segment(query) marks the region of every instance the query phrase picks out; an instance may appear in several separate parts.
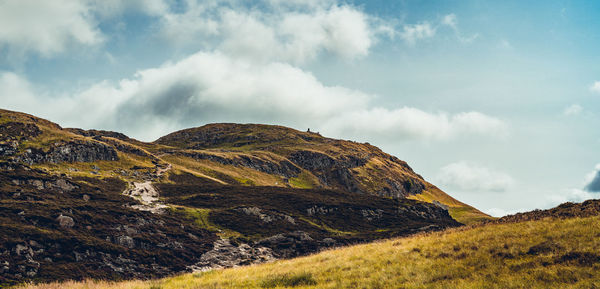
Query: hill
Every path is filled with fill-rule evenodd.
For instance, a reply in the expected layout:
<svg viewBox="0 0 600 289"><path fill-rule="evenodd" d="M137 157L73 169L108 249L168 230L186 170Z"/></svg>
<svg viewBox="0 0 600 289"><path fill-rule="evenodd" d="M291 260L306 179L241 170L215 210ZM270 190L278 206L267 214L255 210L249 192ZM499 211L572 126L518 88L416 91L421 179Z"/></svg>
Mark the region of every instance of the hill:
<svg viewBox="0 0 600 289"><path fill-rule="evenodd" d="M176 132L149 143L137 141L120 133L100 130L64 129L55 123L22 113L0 110L0 282L0 286L29 280L40 281L92 278L113 279L154 278L192 270L198 271L256 263L304 255L328 248L453 227L489 217L473 208L457 201L427 182L404 162L370 145L326 138L316 134L278 126L226 124L215 124Z"/></svg>
<svg viewBox="0 0 600 289"><path fill-rule="evenodd" d="M501 222L449 229L441 232L423 233L418 235L330 250L310 256L260 265L192 274L152 281L134 281L119 283L93 282L50 284L26 287L27 289L82 288L90 289L123 288L133 289L152 288L170 289L175 288L598 288L600 284L600 244L597 240L600 236L600 217L589 209L600 207L600 199L578 204L568 204L555 209L524 214L529 216L545 214L545 218L521 221L510 216ZM554 214L558 211L565 211L566 206L570 212L586 212L579 214Z"/></svg>

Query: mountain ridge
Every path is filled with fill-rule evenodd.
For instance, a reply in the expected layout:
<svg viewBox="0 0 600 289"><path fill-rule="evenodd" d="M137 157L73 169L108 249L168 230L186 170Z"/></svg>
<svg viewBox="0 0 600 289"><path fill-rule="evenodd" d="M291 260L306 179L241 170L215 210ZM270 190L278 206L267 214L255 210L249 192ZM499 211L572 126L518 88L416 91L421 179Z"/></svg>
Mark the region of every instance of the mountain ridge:
<svg viewBox="0 0 600 289"><path fill-rule="evenodd" d="M326 248L460 226L451 216L466 210L462 220L488 219L486 215L455 200L427 182L404 162L370 145L326 138L314 133L302 132L281 126L217 124L175 132L150 143L138 141L116 132L67 128L27 114L0 110L0 223L0 239L1 285L29 280L47 281L88 278L119 279L160 277L184 271L237 266L309 254ZM174 253L181 258L169 260Z"/></svg>

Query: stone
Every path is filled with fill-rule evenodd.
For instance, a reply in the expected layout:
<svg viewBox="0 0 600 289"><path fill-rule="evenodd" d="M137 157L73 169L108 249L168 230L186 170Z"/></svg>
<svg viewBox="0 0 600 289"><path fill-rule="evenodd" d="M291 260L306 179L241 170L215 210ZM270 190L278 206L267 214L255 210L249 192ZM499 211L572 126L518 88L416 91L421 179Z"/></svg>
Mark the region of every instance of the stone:
<svg viewBox="0 0 600 289"><path fill-rule="evenodd" d="M123 235L124 236L120 236L116 237L116 243L120 245L128 248L131 249L135 247L135 242L133 238L129 236Z"/></svg>
<svg viewBox="0 0 600 289"><path fill-rule="evenodd" d="M39 180L30 180L30 184L31 184L37 188L39 190L43 190L45 187L43 181Z"/></svg>
<svg viewBox="0 0 600 289"><path fill-rule="evenodd" d="M71 191L77 187L71 184L67 181L63 179L60 179L56 181L56 186L63 190L64 191Z"/></svg>
<svg viewBox="0 0 600 289"><path fill-rule="evenodd" d="M20 244L17 244L15 247L15 253L18 255L26 254L33 255L33 254L32 250L28 247Z"/></svg>
<svg viewBox="0 0 600 289"><path fill-rule="evenodd" d="M59 223L60 227L65 229L73 227L75 223L72 217L65 216L61 214L60 216L56 218L56 221Z"/></svg>

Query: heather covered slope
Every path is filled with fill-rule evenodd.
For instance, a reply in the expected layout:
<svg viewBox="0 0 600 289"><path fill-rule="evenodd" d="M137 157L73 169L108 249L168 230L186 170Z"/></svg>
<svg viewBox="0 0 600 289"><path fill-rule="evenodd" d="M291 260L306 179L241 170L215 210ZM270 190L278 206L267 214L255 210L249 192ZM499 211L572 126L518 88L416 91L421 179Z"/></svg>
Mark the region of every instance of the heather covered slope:
<svg viewBox="0 0 600 289"><path fill-rule="evenodd" d="M93 289L120 288L135 289L158 288L166 289L179 288L499 288L600 288L600 217L596 214L600 201L595 200L580 204L568 204L555 209L524 214L546 217L529 221L511 218L507 223L493 223L465 227L331 250L310 256L260 265L195 274L190 274L154 281L137 281L118 283L80 283L50 284L26 287L30 289L80 288Z"/></svg>
<svg viewBox="0 0 600 289"><path fill-rule="evenodd" d="M248 138L254 145L199 149L186 147L199 143L192 138L179 143L162 140L155 143L143 143L114 132L62 128L54 123L21 113L0 110L0 286L26 281L40 282L71 279L98 278L116 280L123 279L160 277L182 272L244 265L304 255L328 248L459 226L442 205L405 198L426 183L405 164L369 145L326 139L314 134L315 140L298 141L292 134L305 134L290 129L253 125L248 126L278 136L280 128L293 133L273 140L267 135L251 139L239 132L242 138ZM397 183L396 195L369 190L368 181L380 182L381 170L389 170L391 180L385 184ZM280 142L297 143L287 147Z"/></svg>

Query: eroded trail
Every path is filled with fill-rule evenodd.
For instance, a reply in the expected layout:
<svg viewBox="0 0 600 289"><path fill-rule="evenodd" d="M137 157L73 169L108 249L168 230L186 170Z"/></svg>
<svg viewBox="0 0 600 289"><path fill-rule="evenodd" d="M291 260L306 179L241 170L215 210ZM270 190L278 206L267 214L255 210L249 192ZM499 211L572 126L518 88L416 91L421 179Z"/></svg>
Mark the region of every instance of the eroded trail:
<svg viewBox="0 0 600 289"><path fill-rule="evenodd" d="M122 193L125 195L138 200L141 204L131 206L132 208L143 211L148 211L152 213L158 214L162 213L167 206L159 201L159 194L155 187L152 185L152 181L146 181L142 182L131 182L128 188ZM160 178L164 173L168 171L173 167L169 164L165 167L161 167L157 165L155 174L156 178Z"/></svg>

